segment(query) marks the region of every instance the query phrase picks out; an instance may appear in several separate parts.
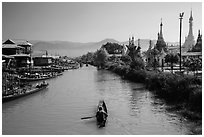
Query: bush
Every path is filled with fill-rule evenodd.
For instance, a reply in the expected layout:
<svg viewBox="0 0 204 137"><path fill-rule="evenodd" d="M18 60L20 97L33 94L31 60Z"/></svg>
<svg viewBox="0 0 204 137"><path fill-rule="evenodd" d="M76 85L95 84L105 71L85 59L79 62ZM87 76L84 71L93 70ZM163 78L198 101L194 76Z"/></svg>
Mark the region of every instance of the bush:
<svg viewBox="0 0 204 137"><path fill-rule="evenodd" d="M136 70L132 69L129 71L128 72L125 76L125 78L126 78L132 81L137 82L141 82L141 83L145 82L146 78L146 72L143 70Z"/></svg>
<svg viewBox="0 0 204 137"><path fill-rule="evenodd" d="M137 58L135 59L130 63L130 67L133 69L140 70L144 69L144 65L145 67L144 62L142 59L143 58Z"/></svg>
<svg viewBox="0 0 204 137"><path fill-rule="evenodd" d="M189 102L189 106L191 110L196 111L201 113L202 111L202 87L198 88L194 89L194 90L190 95Z"/></svg>
<svg viewBox="0 0 204 137"><path fill-rule="evenodd" d="M125 56L121 56L121 61L123 61L126 65L130 65L130 64L132 61L131 57L127 55Z"/></svg>
<svg viewBox="0 0 204 137"><path fill-rule="evenodd" d="M155 94L162 98L164 98L167 102L172 103L178 103L183 104L183 103L187 105L194 111L202 112L202 93L201 88L199 88L198 89L199 84L200 86L201 87L202 80L197 78L193 76L185 75L180 75L169 73L164 73L153 71L139 70L133 69L121 62L116 62L118 63L107 63L108 69L129 80L136 82L144 83L149 90L155 92ZM199 91L196 90L200 89Z"/></svg>

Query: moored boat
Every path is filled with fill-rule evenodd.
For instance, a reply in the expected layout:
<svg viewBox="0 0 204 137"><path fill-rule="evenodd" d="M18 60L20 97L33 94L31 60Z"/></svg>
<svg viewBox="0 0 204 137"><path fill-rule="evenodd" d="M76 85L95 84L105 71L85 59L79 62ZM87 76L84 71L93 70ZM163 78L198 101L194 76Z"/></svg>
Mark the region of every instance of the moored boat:
<svg viewBox="0 0 204 137"><path fill-rule="evenodd" d="M44 82L40 83L42 84L37 84L36 86L28 88L29 89L22 88L24 89L15 90L17 91L12 94L8 95L2 95L2 101L3 103L6 102L10 101L26 96L40 91L48 87L49 84Z"/></svg>
<svg viewBox="0 0 204 137"><path fill-rule="evenodd" d="M49 79L54 78L58 76L58 74L52 75L47 75L43 74L45 75L34 74L36 75L32 77L30 76L21 76L20 75L19 80L24 81L37 81Z"/></svg>
<svg viewBox="0 0 204 137"><path fill-rule="evenodd" d="M99 128L101 127L105 127L105 125L107 118L108 115L106 114L108 114L106 105L104 101L105 100L100 100L98 106L96 116L97 124ZM104 110L105 114L103 114L103 119L101 120L98 116L97 118L98 113L100 110L101 107L103 112Z"/></svg>

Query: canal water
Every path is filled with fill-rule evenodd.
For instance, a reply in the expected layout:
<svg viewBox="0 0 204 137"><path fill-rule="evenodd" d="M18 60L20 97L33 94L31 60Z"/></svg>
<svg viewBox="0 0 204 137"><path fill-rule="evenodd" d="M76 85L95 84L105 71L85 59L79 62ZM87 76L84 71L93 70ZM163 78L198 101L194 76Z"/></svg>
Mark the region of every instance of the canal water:
<svg viewBox="0 0 204 137"><path fill-rule="evenodd" d="M14 134L19 135L23 134L36 135L70 135L74 134L81 135L93 134L96 135L100 134L115 135L128 135L137 134L148 135L163 134L168 135L191 134L190 129L191 123L174 112L169 112L165 109L166 107L165 102L159 99L155 98L153 94L144 88L142 84L135 83L122 79L117 75L105 70L98 70L90 65L89 67L85 67L75 70L67 70L63 75L53 79L48 80L49 84L48 89L23 98L2 104L2 130L3 135L9 134L10 135ZM105 128L97 128L95 118L83 120L80 119L83 117L90 116L94 116L99 99L104 99L108 109L108 120Z"/></svg>

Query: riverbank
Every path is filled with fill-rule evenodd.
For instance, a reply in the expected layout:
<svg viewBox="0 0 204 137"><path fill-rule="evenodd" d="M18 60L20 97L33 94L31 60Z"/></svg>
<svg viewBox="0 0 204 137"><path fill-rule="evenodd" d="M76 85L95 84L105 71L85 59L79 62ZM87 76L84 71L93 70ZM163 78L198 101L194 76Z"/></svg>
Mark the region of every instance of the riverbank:
<svg viewBox="0 0 204 137"><path fill-rule="evenodd" d="M124 65L118 62L108 62L105 67L106 69L115 73L121 76L122 78L130 80L135 82L139 82L144 84L148 90L152 91L154 94L160 98L165 99L165 100L167 104L171 104L171 110L177 112L182 115L182 116L195 122L196 123L194 127L192 132L195 134L202 134L202 79L200 79L196 77L188 75L180 75L169 73L152 71L142 70L135 70L126 65Z"/></svg>

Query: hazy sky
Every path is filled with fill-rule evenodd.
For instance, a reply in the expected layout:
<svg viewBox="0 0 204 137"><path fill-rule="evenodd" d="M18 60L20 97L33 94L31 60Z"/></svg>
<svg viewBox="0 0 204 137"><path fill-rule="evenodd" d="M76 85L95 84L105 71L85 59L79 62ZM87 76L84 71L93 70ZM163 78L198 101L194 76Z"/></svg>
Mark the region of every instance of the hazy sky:
<svg viewBox="0 0 204 137"><path fill-rule="evenodd" d="M159 26L162 17L163 25L163 34L165 41L169 41L174 42L179 41L179 13L184 11L183 27L182 36L183 34L182 42L188 33L189 26L188 19L189 21L191 6L193 13L193 28L194 36L197 40L198 29L202 29L202 3L184 2L180 3L176 2L167 3L149 2L142 3L136 2L126 3L122 2L114 3L92 3L88 2L84 3L72 3L68 2L60 3L22 3L18 2L14 3L3 3L2 4L2 36L4 40L9 38L14 39L41 40L58 40L80 42L93 42L102 40L106 38L112 38L121 41L126 41L132 34L136 39L140 38L141 39L147 38L148 39L157 39L157 34L159 31Z"/></svg>

